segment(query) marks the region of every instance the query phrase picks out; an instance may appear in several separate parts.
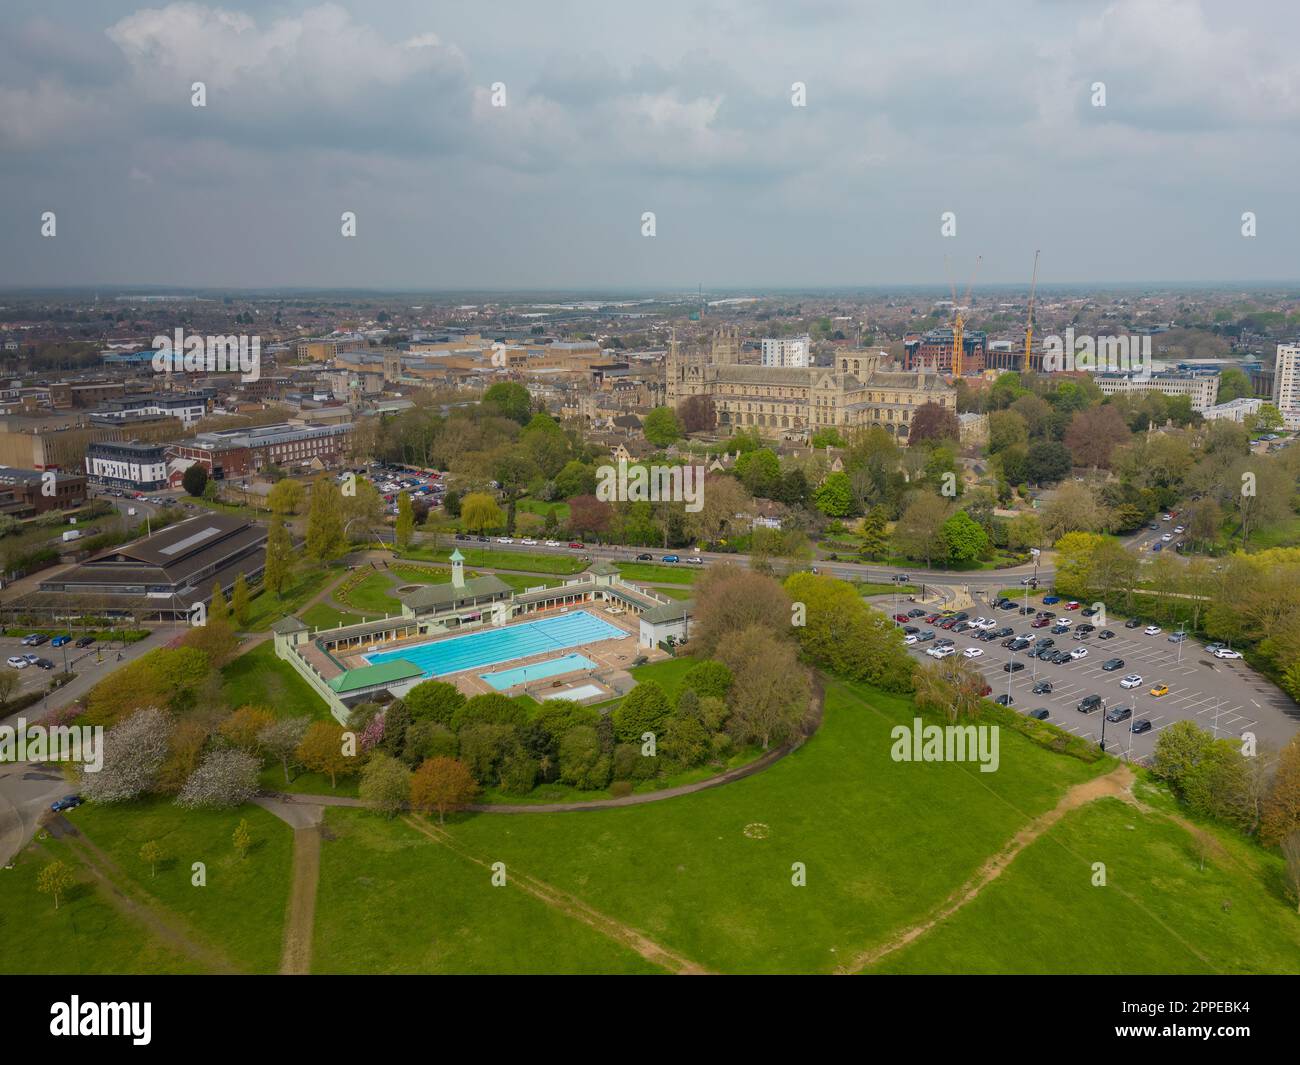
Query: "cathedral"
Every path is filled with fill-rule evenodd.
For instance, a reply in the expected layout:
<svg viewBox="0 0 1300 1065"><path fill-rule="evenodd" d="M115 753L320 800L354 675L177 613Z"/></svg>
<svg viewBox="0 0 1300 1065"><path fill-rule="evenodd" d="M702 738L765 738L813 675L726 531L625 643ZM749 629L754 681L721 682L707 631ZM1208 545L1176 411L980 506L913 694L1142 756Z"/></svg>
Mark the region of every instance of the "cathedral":
<svg viewBox="0 0 1300 1065"><path fill-rule="evenodd" d="M887 354L877 351L855 350L837 352L834 367L783 368L740 363L741 343L736 328L718 330L708 343L690 350L672 339L667 358L667 401L673 407L689 396L706 395L714 400L718 426L724 429L755 429L763 436L800 440L823 428L851 429L881 426L905 444L915 410L930 401L956 412L956 392L940 375L923 370L903 372L879 369Z"/></svg>

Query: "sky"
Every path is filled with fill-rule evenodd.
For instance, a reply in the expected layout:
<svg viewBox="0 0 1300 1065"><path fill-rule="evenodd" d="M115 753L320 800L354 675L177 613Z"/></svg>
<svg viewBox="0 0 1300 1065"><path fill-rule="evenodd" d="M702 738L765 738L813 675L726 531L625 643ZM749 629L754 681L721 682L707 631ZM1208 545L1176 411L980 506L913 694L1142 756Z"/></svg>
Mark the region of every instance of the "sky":
<svg viewBox="0 0 1300 1065"><path fill-rule="evenodd" d="M353 287L375 289L716 289L956 283L978 282L1027 285L1036 248L1043 284L1293 281L1300 278L1300 5L1288 0L989 1L977 4L850 0L657 0L652 4L550 0L166 3L151 7L118 0L5 0L0 30L0 286ZM356 236L342 235L344 211L355 214ZM207 106L194 107L194 83L203 82ZM42 235L44 213L54 212L54 237ZM1243 236L1244 213L1252 213L1255 236Z"/></svg>

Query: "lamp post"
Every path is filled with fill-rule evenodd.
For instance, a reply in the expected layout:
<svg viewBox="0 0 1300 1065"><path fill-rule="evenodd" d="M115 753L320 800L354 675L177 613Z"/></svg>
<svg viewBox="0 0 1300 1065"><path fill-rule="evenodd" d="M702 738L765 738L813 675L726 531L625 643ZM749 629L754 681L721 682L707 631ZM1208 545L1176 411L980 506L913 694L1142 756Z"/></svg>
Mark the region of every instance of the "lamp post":
<svg viewBox="0 0 1300 1065"><path fill-rule="evenodd" d="M1107 713L1107 705L1105 699L1103 698L1100 705L1100 709L1102 714L1102 721L1100 741L1100 750L1104 753L1106 749L1105 742L1105 729L1107 721L1106 715Z"/></svg>

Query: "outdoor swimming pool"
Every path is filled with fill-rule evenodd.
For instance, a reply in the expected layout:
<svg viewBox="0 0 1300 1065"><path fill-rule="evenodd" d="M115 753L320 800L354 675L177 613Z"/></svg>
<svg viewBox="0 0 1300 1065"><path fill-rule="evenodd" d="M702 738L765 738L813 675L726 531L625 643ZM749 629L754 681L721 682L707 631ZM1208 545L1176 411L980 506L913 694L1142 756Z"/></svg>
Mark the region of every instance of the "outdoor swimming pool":
<svg viewBox="0 0 1300 1065"><path fill-rule="evenodd" d="M397 650L363 656L369 664L379 664L399 659L408 661L422 670L425 676L435 677L498 664L530 656L611 639L630 638L625 631L585 611L576 611L522 624L481 630L467 635L448 638Z"/></svg>
<svg viewBox="0 0 1300 1065"><path fill-rule="evenodd" d="M480 677L495 689L501 691L523 683L575 671L596 669L596 663L582 655L574 653L561 657L497 672L480 674Z"/></svg>

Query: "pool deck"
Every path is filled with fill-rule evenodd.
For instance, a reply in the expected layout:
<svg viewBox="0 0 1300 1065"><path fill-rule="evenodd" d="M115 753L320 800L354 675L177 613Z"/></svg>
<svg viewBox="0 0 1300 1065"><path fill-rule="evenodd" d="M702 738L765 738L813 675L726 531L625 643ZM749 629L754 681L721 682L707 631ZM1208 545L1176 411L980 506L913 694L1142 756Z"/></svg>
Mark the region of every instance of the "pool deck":
<svg viewBox="0 0 1300 1065"><path fill-rule="evenodd" d="M536 654L484 665L436 678L454 684L467 695L492 694L499 691L478 676L490 671L531 665L578 652L596 663L596 669L572 671L535 680L499 692L509 696L528 694L540 699L541 693L574 686L591 681L608 690L609 699L632 685L626 672L638 656L643 655L653 661L667 656L659 648L647 649L637 647L639 631L636 618L623 614L611 614L600 605L584 604L580 609L621 630L626 636L562 648L554 647ZM400 652L404 646L415 647L476 632L491 631L491 626L483 626L432 638L426 636L382 644L378 649L385 653ZM360 647L356 653L340 659L345 668L356 669L369 664L364 656L375 652ZM547 611L523 615L506 628L560 615L563 611Z"/></svg>

